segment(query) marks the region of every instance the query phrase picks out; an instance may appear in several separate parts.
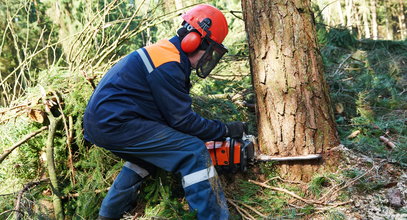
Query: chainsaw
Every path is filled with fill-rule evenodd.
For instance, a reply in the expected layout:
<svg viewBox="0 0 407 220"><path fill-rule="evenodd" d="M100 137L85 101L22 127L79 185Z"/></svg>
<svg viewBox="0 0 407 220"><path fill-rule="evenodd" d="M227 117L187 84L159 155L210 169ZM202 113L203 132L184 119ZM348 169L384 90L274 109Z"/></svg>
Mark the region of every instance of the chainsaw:
<svg viewBox="0 0 407 220"><path fill-rule="evenodd" d="M210 154L213 164L219 172L231 172L235 173L239 171L243 172L247 171L249 165L252 165L256 162L281 161L286 162L291 161L317 160L322 158L321 154L313 154L301 156L275 157L267 155L258 154L255 149L255 137L252 135L248 135L244 134L242 138L238 139L232 138L227 138L223 140L219 141L210 141L205 143L206 146Z"/></svg>
<svg viewBox="0 0 407 220"><path fill-rule="evenodd" d="M246 135L241 139L227 138L222 141L214 141L206 142L205 144L210 154L212 161L213 165L217 168L218 171L230 171L235 172L239 171L246 172L249 164L254 162L255 156L254 141L254 137L250 135Z"/></svg>

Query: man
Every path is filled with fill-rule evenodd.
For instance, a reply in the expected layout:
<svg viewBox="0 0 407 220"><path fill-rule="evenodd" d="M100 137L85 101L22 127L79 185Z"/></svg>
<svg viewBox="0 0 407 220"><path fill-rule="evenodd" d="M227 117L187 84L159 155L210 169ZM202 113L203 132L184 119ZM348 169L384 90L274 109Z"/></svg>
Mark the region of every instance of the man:
<svg viewBox="0 0 407 220"><path fill-rule="evenodd" d="M103 201L99 214L99 219L117 219L132 206L136 198L137 191L143 179L156 167L181 174L186 199L192 211L197 211L198 219L227 219L229 214L225 198L204 142L225 137L241 137L244 131L242 122L223 123L219 121L205 119L192 111L189 93L191 68L196 69L198 76L205 78L228 50L221 44L228 32L228 26L224 15L215 7L204 4L196 6L181 16L184 21L176 36L168 40L163 40L153 45L139 49L125 57L110 69L100 82L89 101L84 117L84 130L86 139L99 146L107 149L127 161Z"/></svg>

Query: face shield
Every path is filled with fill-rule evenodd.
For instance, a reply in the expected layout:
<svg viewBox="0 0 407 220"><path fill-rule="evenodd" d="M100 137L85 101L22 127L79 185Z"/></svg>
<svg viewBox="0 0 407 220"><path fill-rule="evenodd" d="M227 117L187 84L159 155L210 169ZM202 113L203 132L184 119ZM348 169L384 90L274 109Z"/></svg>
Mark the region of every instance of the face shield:
<svg viewBox="0 0 407 220"><path fill-rule="evenodd" d="M205 50L205 51L204 55L200 58L196 67L196 72L198 76L202 78L206 78L215 67L223 56L224 54L228 52L227 48L222 44L220 44L214 41L208 37L205 37L202 44L199 49Z"/></svg>

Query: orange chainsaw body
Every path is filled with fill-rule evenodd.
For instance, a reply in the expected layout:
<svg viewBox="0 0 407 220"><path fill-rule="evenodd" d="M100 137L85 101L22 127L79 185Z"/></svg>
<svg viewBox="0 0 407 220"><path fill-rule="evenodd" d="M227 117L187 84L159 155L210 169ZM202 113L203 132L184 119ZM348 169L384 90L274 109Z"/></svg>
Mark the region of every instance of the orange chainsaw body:
<svg viewBox="0 0 407 220"><path fill-rule="evenodd" d="M209 141L211 142L206 142L205 144L210 154L212 161L213 165L218 166L228 166L232 164L240 164L241 160L240 155L241 157L241 143L237 141L233 142L229 141ZM231 148L230 144L233 144L233 148Z"/></svg>

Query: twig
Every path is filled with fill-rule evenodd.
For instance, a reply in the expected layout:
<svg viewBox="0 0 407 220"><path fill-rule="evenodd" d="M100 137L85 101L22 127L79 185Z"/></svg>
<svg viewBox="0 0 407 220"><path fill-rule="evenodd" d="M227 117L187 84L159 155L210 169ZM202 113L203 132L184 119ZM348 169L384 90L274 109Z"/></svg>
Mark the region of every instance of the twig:
<svg viewBox="0 0 407 220"><path fill-rule="evenodd" d="M63 112L63 107L62 109L61 101L57 92L53 91L52 92L57 101L58 107L61 114L64 127L66 134L66 143L68 150L68 165L70 169L71 176L71 180L74 186L76 184L75 177L75 170L74 170L72 154L71 144L73 136L73 120L71 115L70 117L69 115L68 120Z"/></svg>
<svg viewBox="0 0 407 220"><path fill-rule="evenodd" d="M25 185L22 190L20 190L16 199L14 210L17 212L18 212L16 219L21 219L24 214L24 213L20 211L20 209L21 199L24 193L25 192L31 188L43 182L49 181L48 177L47 179L42 179L38 181L30 182L26 184Z"/></svg>
<svg viewBox="0 0 407 220"><path fill-rule="evenodd" d="M351 54L349 54L340 64L337 68L333 75L334 77L337 73L338 75L339 70L342 69L343 64L353 55Z"/></svg>
<svg viewBox="0 0 407 220"><path fill-rule="evenodd" d="M255 209L255 208L248 205L240 201L230 199L231 201L236 202L242 205L256 213L258 215L262 217L263 218L267 218L268 216L263 214Z"/></svg>
<svg viewBox="0 0 407 220"><path fill-rule="evenodd" d="M278 176L274 177L262 183L266 184L271 181L274 180L278 179L279 180L286 183L297 184L305 184L304 182L298 181L294 181L286 180L280 177L281 176Z"/></svg>
<svg viewBox="0 0 407 220"><path fill-rule="evenodd" d="M308 204L315 204L324 205L324 203L319 201L309 200L303 198L292 192L282 188L276 187L271 186L263 183L252 180L249 180L249 182L251 182L255 184L259 185L266 188L281 192L285 193L291 196Z"/></svg>
<svg viewBox="0 0 407 220"><path fill-rule="evenodd" d="M10 112L10 111L15 109L27 107L30 103L25 103L27 104L21 104L16 106L10 107L1 111L0 110L0 114L5 114L6 112Z"/></svg>
<svg viewBox="0 0 407 220"><path fill-rule="evenodd" d="M239 16L238 16L234 13L242 13L242 11L229 11L233 16L241 20L243 20L243 18Z"/></svg>
<svg viewBox="0 0 407 220"><path fill-rule="evenodd" d="M373 166L372 168L363 174L353 179L349 182L344 185L343 187L339 188L333 192L334 193L328 194L333 190L329 190L326 194L322 196L319 200L320 201L324 200L325 198L329 196L331 197L336 194L340 191L352 185L357 181L369 173L375 168L377 167ZM342 185L340 184L338 185L336 186L338 186Z"/></svg>
<svg viewBox="0 0 407 220"><path fill-rule="evenodd" d="M396 147L396 145L387 138L383 136L381 136L378 138L382 141L388 146L392 149L395 149Z"/></svg>
<svg viewBox="0 0 407 220"><path fill-rule="evenodd" d="M24 214L24 213L18 210L12 209L10 210L5 211L1 213L0 212L0 216L1 216L10 212L17 212L23 214Z"/></svg>
<svg viewBox="0 0 407 220"><path fill-rule="evenodd" d="M357 130L351 133L351 134L347 136L348 139L352 139L358 136L361 132L360 130Z"/></svg>
<svg viewBox="0 0 407 220"><path fill-rule="evenodd" d="M2 163L2 162L11 152L24 143L28 141L28 140L42 132L43 130L47 129L47 126L44 126L38 130L31 133L26 136L21 140L15 144L10 148L4 151L0 158L0 163Z"/></svg>
<svg viewBox="0 0 407 220"><path fill-rule="evenodd" d="M241 208L231 200L229 199L227 199L228 202L235 207L235 208L244 219L254 220L256 219L252 216L245 210Z"/></svg>

